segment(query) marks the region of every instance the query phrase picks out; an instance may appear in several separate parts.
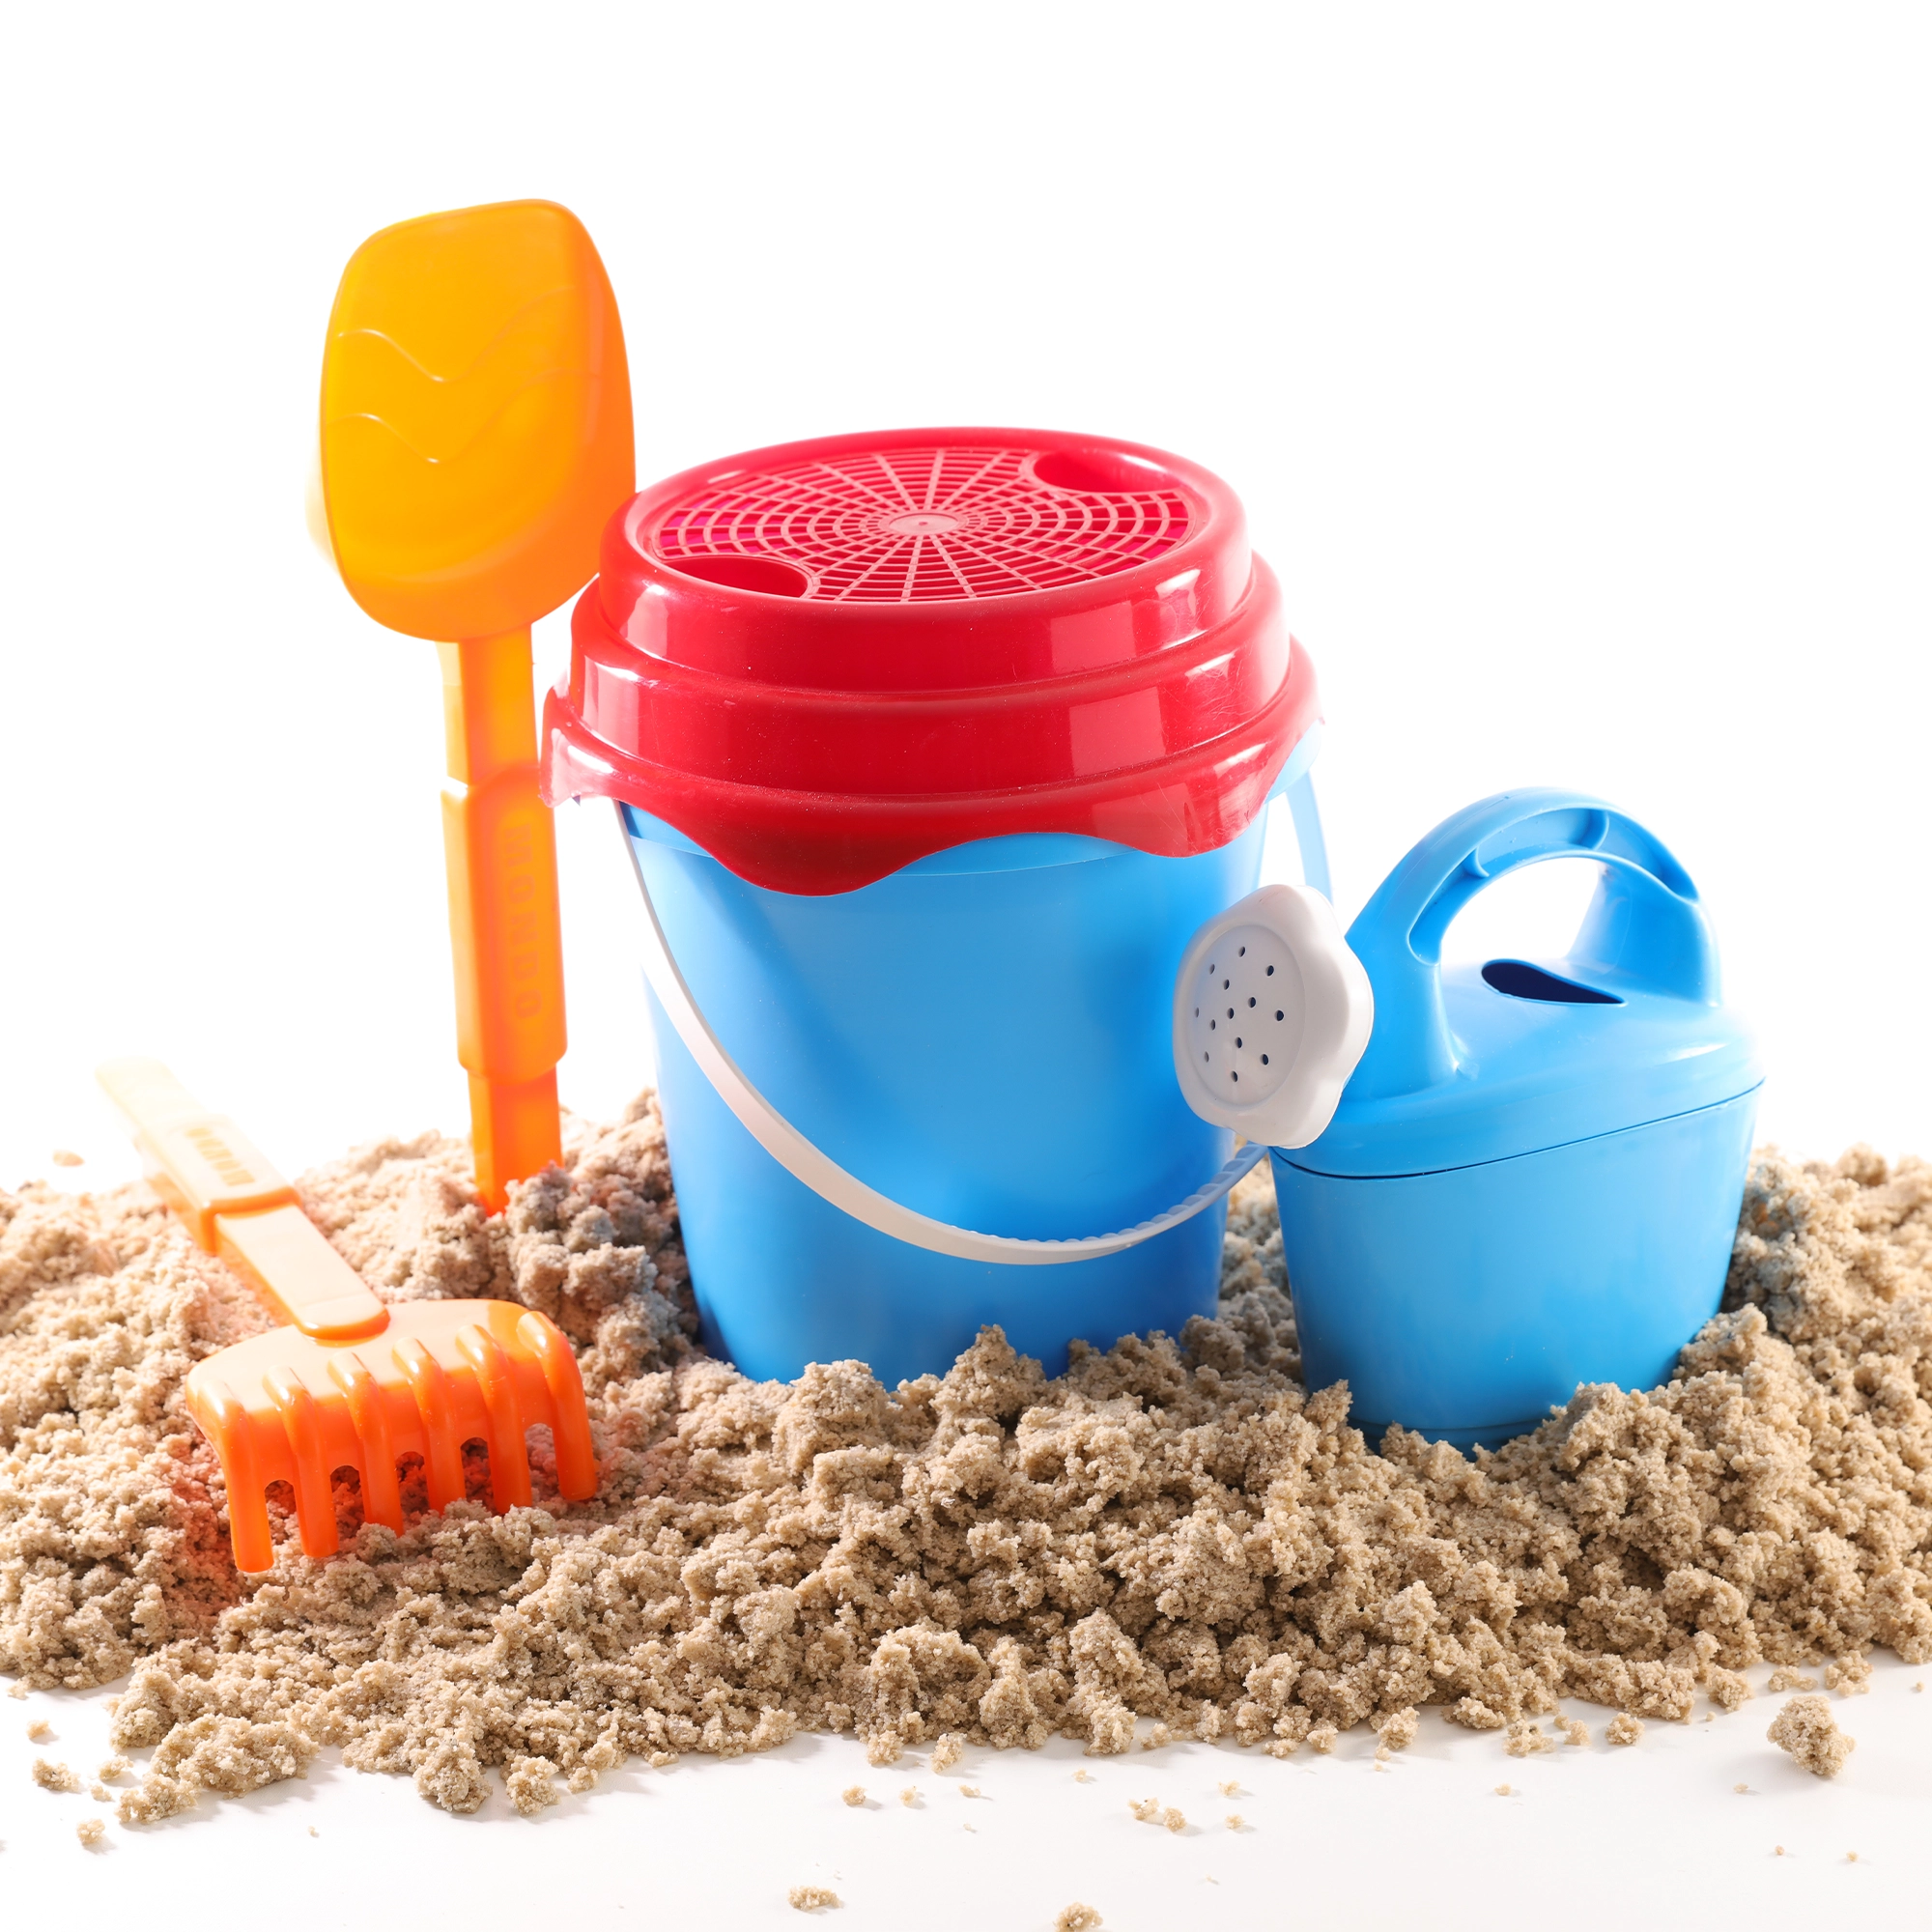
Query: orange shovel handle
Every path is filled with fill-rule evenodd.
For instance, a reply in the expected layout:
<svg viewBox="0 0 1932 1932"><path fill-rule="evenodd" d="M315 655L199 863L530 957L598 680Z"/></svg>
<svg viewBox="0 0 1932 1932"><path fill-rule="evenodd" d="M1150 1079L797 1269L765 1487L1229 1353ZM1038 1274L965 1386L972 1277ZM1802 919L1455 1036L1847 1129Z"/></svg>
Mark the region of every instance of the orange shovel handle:
<svg viewBox="0 0 1932 1932"><path fill-rule="evenodd" d="M529 630L526 628L503 635L438 646L442 666L448 773L443 803L449 911L455 979L459 1058L469 1076L475 1171L479 1194L492 1213L504 1207L509 1181L529 1178L562 1157L554 1069L566 1047L554 836L551 813L539 795Z"/></svg>

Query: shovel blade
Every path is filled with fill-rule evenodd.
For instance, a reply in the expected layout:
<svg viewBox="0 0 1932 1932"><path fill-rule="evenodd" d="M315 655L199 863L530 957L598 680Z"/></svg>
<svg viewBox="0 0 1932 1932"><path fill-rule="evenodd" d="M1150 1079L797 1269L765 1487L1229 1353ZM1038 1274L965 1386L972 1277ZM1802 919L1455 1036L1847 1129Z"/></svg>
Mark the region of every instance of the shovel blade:
<svg viewBox="0 0 1932 1932"><path fill-rule="evenodd" d="M525 627L559 606L592 576L603 523L632 493L635 480L628 368L616 302L597 251L578 218L554 203L524 200L428 215L380 231L355 252L338 288L325 350L320 414L320 474L329 545L347 588L366 612L393 631L445 641L494 636Z"/></svg>

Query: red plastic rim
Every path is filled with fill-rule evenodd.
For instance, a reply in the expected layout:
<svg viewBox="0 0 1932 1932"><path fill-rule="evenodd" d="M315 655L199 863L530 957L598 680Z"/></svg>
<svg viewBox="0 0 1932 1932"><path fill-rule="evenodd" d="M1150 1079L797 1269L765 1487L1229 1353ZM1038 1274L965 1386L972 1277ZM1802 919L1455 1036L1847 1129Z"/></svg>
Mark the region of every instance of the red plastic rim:
<svg viewBox="0 0 1932 1932"><path fill-rule="evenodd" d="M1319 705L1312 667L1285 631L1273 576L1250 553L1238 498L1213 474L1161 451L1087 436L985 429L895 432L781 446L705 466L640 492L607 527L600 577L576 606L571 674L546 703L546 795L618 797L668 821L748 880L797 894L850 891L934 850L1009 832L1077 831L1170 856L1211 849L1243 831Z"/></svg>

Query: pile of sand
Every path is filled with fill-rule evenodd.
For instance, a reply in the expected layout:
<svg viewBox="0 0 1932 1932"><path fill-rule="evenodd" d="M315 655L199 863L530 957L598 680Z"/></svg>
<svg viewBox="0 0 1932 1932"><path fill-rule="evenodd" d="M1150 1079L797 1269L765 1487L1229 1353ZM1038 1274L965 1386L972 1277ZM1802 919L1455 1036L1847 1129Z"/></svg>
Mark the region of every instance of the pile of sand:
<svg viewBox="0 0 1932 1932"><path fill-rule="evenodd" d="M496 1222L476 1212L461 1145L433 1136L367 1148L302 1182L310 1211L385 1297L506 1295L546 1311L579 1345L604 1472L598 1500L492 1515L477 1501L426 1517L417 1478L408 1535L362 1525L353 1478L337 1484L345 1551L318 1565L286 1540L272 1574L244 1580L229 1563L221 1477L180 1402L189 1365L263 1320L225 1270L197 1254L139 1186L98 1197L0 1193L0 1668L39 1687L129 1683L114 1716L119 1747L160 1747L122 1815L134 1820L298 1773L324 1744L359 1768L407 1774L435 1804L473 1809L495 1765L526 1811L636 1754L759 1749L806 1727L858 1732L879 1763L941 1732L1033 1747L1057 1731L1121 1751L1140 1719L1285 1749L1367 1722L1399 1748L1426 1704L1471 1727L1508 1730L1576 1695L1646 1718L1684 1719L1699 1691L1727 1709L1747 1696L1746 1666L1835 1660L1834 1681L1856 1680L1868 1646L1932 1659L1932 1167L1854 1152L1833 1168L1761 1156L1751 1172L1726 1305L1657 1391L1588 1387L1532 1435L1473 1459L1393 1430L1377 1454L1347 1423L1344 1390L1303 1391L1266 1173L1235 1197L1219 1321L1076 1358L1055 1381L987 1330L948 1374L887 1391L854 1363L813 1367L793 1385L753 1382L698 1351L659 1121L648 1099L614 1130L575 1129L569 1171L532 1182Z"/></svg>

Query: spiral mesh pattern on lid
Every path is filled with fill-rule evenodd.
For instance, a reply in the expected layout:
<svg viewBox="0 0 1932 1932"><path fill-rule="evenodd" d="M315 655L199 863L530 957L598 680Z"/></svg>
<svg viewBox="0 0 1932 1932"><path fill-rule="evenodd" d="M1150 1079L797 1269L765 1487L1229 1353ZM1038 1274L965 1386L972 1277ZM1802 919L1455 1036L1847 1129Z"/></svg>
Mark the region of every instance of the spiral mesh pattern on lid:
<svg viewBox="0 0 1932 1932"><path fill-rule="evenodd" d="M718 475L663 516L651 541L660 557L674 568L720 584L821 602L911 603L999 598L1048 590L1105 578L1159 557L1184 540L1192 521L1189 497L1156 469L1107 469L1065 453L1012 448L933 446L838 451L778 468Z"/></svg>

